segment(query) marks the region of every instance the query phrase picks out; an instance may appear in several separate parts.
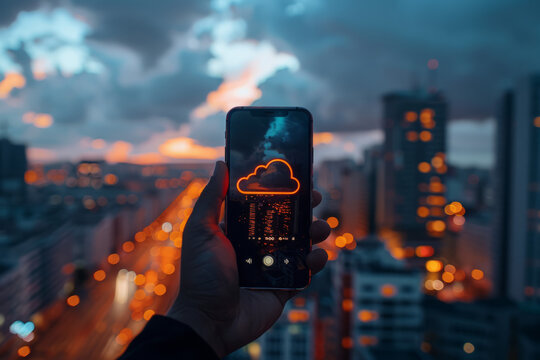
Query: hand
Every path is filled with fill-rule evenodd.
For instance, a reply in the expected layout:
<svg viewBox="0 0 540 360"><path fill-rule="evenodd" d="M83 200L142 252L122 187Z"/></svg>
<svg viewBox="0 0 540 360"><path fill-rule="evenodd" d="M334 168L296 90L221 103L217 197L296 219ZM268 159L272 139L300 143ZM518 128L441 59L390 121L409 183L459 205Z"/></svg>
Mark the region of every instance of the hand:
<svg viewBox="0 0 540 360"><path fill-rule="evenodd" d="M222 161L216 163L214 173L206 187L201 194L185 227L181 260L181 277L179 294L168 315L188 325L212 347L218 356L222 357L257 338L272 326L279 317L287 300L295 295L298 291L268 290L255 290L239 289L239 283L235 252L231 243L218 224L222 202L224 201L228 185L228 168ZM313 275L323 268L327 260L327 253L322 249L315 249L306 257L306 262ZM312 223L311 234L313 245L322 241L330 234L330 228L325 221L318 220ZM313 192L314 207L321 202L321 195L317 192Z"/></svg>

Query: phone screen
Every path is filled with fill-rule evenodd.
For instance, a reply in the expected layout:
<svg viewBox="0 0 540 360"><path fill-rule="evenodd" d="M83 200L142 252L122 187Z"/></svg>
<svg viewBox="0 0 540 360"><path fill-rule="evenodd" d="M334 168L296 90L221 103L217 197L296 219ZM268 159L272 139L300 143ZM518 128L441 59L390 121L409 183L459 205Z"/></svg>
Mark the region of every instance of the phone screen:
<svg viewBox="0 0 540 360"><path fill-rule="evenodd" d="M312 119L308 110L296 108L235 108L227 115L227 139L226 158L229 169L229 186L226 207L226 228L228 237L235 248L239 273L240 286L256 288L302 288L308 285L310 274L305 262L305 258L310 249L309 227L311 223L312 155Z"/></svg>

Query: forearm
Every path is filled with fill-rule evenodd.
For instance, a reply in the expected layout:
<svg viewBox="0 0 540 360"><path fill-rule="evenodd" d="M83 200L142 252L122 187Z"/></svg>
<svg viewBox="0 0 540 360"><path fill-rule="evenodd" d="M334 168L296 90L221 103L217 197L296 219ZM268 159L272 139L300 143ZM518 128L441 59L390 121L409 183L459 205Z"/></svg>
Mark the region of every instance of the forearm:
<svg viewBox="0 0 540 360"><path fill-rule="evenodd" d="M178 304L174 304L167 314L167 316L192 328L195 333L208 344L217 355L220 358L224 357L227 353L223 340L214 322L206 315L195 309L189 309Z"/></svg>
<svg viewBox="0 0 540 360"><path fill-rule="evenodd" d="M186 324L169 317L155 315L147 324L141 333L135 337L119 360L128 360L149 359L153 358L162 360L175 359L182 359L187 360L192 359L217 360L218 357L213 349L196 331Z"/></svg>

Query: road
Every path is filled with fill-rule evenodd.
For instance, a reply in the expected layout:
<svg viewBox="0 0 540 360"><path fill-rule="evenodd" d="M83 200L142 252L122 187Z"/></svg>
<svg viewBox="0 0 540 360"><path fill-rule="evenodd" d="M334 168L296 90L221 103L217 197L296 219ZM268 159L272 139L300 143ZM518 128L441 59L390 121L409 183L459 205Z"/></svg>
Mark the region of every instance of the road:
<svg viewBox="0 0 540 360"><path fill-rule="evenodd" d="M101 281L91 279L80 294L80 303L72 307L66 305L58 319L45 330L37 330L33 341L28 344L31 353L25 357L29 359L115 359L121 354L134 336L140 332L153 312L164 315L176 296L178 290L182 231L193 204L202 189L204 182L197 178L180 195L152 224L141 230L138 241L131 241L135 245L132 251L120 251L120 261L116 264L108 266L105 279ZM21 358L15 353L13 359ZM16 348L25 344L21 343Z"/></svg>

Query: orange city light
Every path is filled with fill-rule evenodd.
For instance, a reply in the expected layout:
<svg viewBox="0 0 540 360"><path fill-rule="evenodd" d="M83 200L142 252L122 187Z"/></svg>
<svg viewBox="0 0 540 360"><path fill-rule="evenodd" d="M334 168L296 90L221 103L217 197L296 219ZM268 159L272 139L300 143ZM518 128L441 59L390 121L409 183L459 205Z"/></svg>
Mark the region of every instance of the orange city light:
<svg viewBox="0 0 540 360"><path fill-rule="evenodd" d="M134 279L134 281L135 285L140 286L144 285L146 281L146 279L145 275L141 274L137 274Z"/></svg>
<svg viewBox="0 0 540 360"><path fill-rule="evenodd" d="M116 338L116 342L121 345L126 345L132 339L133 335L133 334L132 330L128 328L125 328L120 331Z"/></svg>
<svg viewBox="0 0 540 360"><path fill-rule="evenodd" d="M161 296L165 294L166 292L166 286L162 284L157 284L154 288L154 292L156 295Z"/></svg>
<svg viewBox="0 0 540 360"><path fill-rule="evenodd" d="M425 266L427 271L432 272L438 272L442 270L443 266L442 262L439 260L430 260L426 262Z"/></svg>
<svg viewBox="0 0 540 360"><path fill-rule="evenodd" d="M287 316L289 321L289 322L293 323L300 322L306 322L309 320L310 316L309 312L306 310L298 309L294 309L289 311Z"/></svg>
<svg viewBox="0 0 540 360"><path fill-rule="evenodd" d="M361 346L371 346L376 345L378 341L377 338L378 337L373 336L364 335L360 336L358 340Z"/></svg>
<svg viewBox="0 0 540 360"><path fill-rule="evenodd" d="M409 122L413 122L417 120L418 116L416 112L412 111L409 111L405 113L405 120Z"/></svg>
<svg viewBox="0 0 540 360"><path fill-rule="evenodd" d="M421 131L419 135L420 139L424 142L427 142L431 140L432 139L432 135L431 132L424 130L425 131Z"/></svg>
<svg viewBox="0 0 540 360"><path fill-rule="evenodd" d="M66 301L68 305L73 307L77 306L80 302L80 299L78 295L73 295L69 297L68 297Z"/></svg>
<svg viewBox="0 0 540 360"><path fill-rule="evenodd" d="M347 244L347 240L346 238L342 236L337 236L335 240L335 245L338 247L342 248Z"/></svg>
<svg viewBox="0 0 540 360"><path fill-rule="evenodd" d="M153 310L149 309L145 311L143 315L143 318L148 321L155 313L155 311Z"/></svg>
<svg viewBox="0 0 540 360"><path fill-rule="evenodd" d="M122 247L123 251L127 252L128 253L133 251L135 247L133 242L129 241L127 241L123 243Z"/></svg>
<svg viewBox="0 0 540 360"><path fill-rule="evenodd" d="M328 225L332 228L336 228L339 224L339 220L335 217L332 216L332 217L327 218L327 221Z"/></svg>
<svg viewBox="0 0 540 360"><path fill-rule="evenodd" d="M429 163L425 162L420 162L418 166L418 170L423 173L428 173L431 169L431 167Z"/></svg>
<svg viewBox="0 0 540 360"><path fill-rule="evenodd" d="M342 309L345 311L351 311L353 309L354 305L353 301L350 299L346 299L342 301Z"/></svg>
<svg viewBox="0 0 540 360"><path fill-rule="evenodd" d="M415 252L418 258L419 257L428 257L433 256L434 252L434 248L432 246L426 245L422 245L417 247L416 248Z"/></svg>
<svg viewBox="0 0 540 360"><path fill-rule="evenodd" d="M360 310L358 313L358 319L363 322L369 322L378 319L378 314L376 311L368 310L363 309L365 310Z"/></svg>
<svg viewBox="0 0 540 360"><path fill-rule="evenodd" d="M265 165L258 165L251 174L245 177L240 178L237 182L236 186L238 191L243 194L260 195L291 195L297 193L300 187L300 183L298 179L293 176L293 172L292 168L288 162L282 159L273 159ZM290 179L294 181L296 185L295 189L291 191L267 191L263 190L255 191L246 191L241 189L241 182L248 181L251 177L256 176L257 172L261 169L266 170L270 165L276 163L282 163L286 165L289 171L290 175Z"/></svg>
<svg viewBox="0 0 540 360"><path fill-rule="evenodd" d="M476 280L480 280L484 278L484 272L481 270L477 269L473 269L471 273L472 278Z"/></svg>
<svg viewBox="0 0 540 360"><path fill-rule="evenodd" d="M118 263L120 260L120 258L118 254L114 253L112 254L110 254L107 259L108 262L113 265L118 264Z"/></svg>
<svg viewBox="0 0 540 360"><path fill-rule="evenodd" d="M102 281L106 278L106 274L105 271L100 269L100 270L95 271L93 276L96 281Z"/></svg>
<svg viewBox="0 0 540 360"><path fill-rule="evenodd" d="M342 347L348 349L352 348L353 345L353 341L351 337L344 337L342 340Z"/></svg>
<svg viewBox="0 0 540 360"><path fill-rule="evenodd" d="M394 285L390 284L385 284L381 286L380 290L381 294L385 297L393 297L396 293L396 288Z"/></svg>

